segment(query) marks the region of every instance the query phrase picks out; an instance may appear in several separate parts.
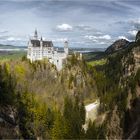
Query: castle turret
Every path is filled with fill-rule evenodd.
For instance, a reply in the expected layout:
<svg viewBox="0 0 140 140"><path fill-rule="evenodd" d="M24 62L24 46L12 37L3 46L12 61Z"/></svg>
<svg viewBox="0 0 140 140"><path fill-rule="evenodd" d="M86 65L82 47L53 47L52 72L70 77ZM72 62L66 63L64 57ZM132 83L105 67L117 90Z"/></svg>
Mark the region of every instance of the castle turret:
<svg viewBox="0 0 140 140"><path fill-rule="evenodd" d="M34 35L34 39L38 40L36 39L38 39L38 34L36 29L35 31Z"/></svg>
<svg viewBox="0 0 140 140"><path fill-rule="evenodd" d="M65 41L64 44L64 51L67 56L69 53L68 42L69 41Z"/></svg>
<svg viewBox="0 0 140 140"><path fill-rule="evenodd" d="M40 43L40 47L43 48L43 40L41 35Z"/></svg>
<svg viewBox="0 0 140 140"><path fill-rule="evenodd" d="M41 35L40 44L40 48L41 46L40 52L41 50L40 56L42 60L43 56L43 40Z"/></svg>

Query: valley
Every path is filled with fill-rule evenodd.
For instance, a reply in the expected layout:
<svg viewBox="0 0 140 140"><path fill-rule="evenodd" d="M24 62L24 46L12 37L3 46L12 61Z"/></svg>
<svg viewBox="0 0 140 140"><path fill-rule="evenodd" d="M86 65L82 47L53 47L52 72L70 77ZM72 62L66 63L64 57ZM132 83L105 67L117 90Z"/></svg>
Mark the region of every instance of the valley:
<svg viewBox="0 0 140 140"><path fill-rule="evenodd" d="M88 139L92 138L97 139L111 139L115 138L119 139L128 138L139 138L139 114L140 116L139 107L140 70L139 55L139 40L136 42L132 42L118 50L112 49L110 50L116 50L110 53L100 51L96 52L83 53L83 58L79 60L79 54L77 53L68 58L66 64L61 71L57 71L56 67L46 59L40 61L36 61L32 63L27 59L24 53L3 52L2 55L3 56L0 62L0 76L1 78L0 83L1 87L0 92L0 131L1 129L0 138L29 138L66 139L64 138Z"/></svg>

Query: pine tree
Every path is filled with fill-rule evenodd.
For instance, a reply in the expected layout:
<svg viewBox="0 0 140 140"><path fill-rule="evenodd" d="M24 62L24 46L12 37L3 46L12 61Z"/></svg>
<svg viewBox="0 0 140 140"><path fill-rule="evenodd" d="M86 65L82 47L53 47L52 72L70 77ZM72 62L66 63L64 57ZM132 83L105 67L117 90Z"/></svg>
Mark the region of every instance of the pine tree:
<svg viewBox="0 0 140 140"><path fill-rule="evenodd" d="M80 113L79 98L76 96L74 100L73 116L73 126L74 138L80 138L80 136L82 128L81 118Z"/></svg>
<svg viewBox="0 0 140 140"><path fill-rule="evenodd" d="M54 118L54 111L53 113L49 107L47 110L46 121L47 129L50 130L51 130L52 126L53 128Z"/></svg>
<svg viewBox="0 0 140 140"><path fill-rule="evenodd" d="M64 109L63 114L64 118L70 121L71 121L72 117L73 108L73 104L72 101L67 95L64 100Z"/></svg>
<svg viewBox="0 0 140 140"><path fill-rule="evenodd" d="M60 113L57 113L56 116L54 123L54 125L52 129L52 139L64 139L64 132L63 119Z"/></svg>
<svg viewBox="0 0 140 140"><path fill-rule="evenodd" d="M73 103L71 99L67 96L66 96L64 100L64 106L63 115L65 123L65 129L67 129L66 133L67 132L65 135L65 139L66 137L68 139L69 137L69 139L72 138L73 138Z"/></svg>
<svg viewBox="0 0 140 140"><path fill-rule="evenodd" d="M34 119L34 114L31 110L32 106L32 101L30 97L30 94L27 92L23 93L22 92L22 96L20 93L19 98L18 110L19 122L19 126L21 133L22 137L26 139L33 139L35 138L34 125L33 123Z"/></svg>
<svg viewBox="0 0 140 140"><path fill-rule="evenodd" d="M97 139L97 134L98 128L96 128L95 123L91 123L93 122L90 120L88 126L88 128L86 132L86 138L89 139Z"/></svg>
<svg viewBox="0 0 140 140"><path fill-rule="evenodd" d="M86 112L84 103L82 102L80 105L80 108L79 112L80 110L81 123L84 124L85 124Z"/></svg>
<svg viewBox="0 0 140 140"><path fill-rule="evenodd" d="M15 98L16 100L15 95L15 90L16 82L15 80L8 71L6 64L2 65L4 66L0 66L0 104L7 105L7 104L9 105L13 105L15 102Z"/></svg>
<svg viewBox="0 0 140 140"><path fill-rule="evenodd" d="M82 125L84 124L85 120L85 109L83 101L81 104L78 97L77 96L73 99L75 100L73 102L72 99L68 97L65 98L64 103L64 110L63 115L67 123L67 127L69 128L69 132L70 134L68 138L80 138L81 136L82 134L83 136Z"/></svg>

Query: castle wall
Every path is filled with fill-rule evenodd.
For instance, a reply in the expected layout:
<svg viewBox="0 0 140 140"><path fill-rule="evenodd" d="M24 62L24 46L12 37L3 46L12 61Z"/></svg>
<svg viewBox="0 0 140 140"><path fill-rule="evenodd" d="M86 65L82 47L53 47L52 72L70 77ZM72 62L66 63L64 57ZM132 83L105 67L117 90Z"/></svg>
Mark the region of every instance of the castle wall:
<svg viewBox="0 0 140 140"><path fill-rule="evenodd" d="M52 60L54 65L56 65L57 69L60 70L61 70L64 64L64 62L67 57L65 53L57 53L53 55Z"/></svg>

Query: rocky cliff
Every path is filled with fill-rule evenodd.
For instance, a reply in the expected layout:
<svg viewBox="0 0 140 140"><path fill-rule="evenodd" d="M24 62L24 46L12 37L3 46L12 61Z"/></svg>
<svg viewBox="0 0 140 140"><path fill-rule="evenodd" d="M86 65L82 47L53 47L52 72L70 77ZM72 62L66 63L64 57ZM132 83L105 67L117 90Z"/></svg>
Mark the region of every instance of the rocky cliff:
<svg viewBox="0 0 140 140"><path fill-rule="evenodd" d="M110 54L125 48L125 46L126 48L129 43L129 41L125 39L120 39L116 41L112 44L112 45L108 47L105 51L106 54Z"/></svg>
<svg viewBox="0 0 140 140"><path fill-rule="evenodd" d="M11 106L4 106L2 107L1 105L0 110L0 139L8 139L15 138L15 139L19 137L20 133L19 132L18 119L17 112L15 108Z"/></svg>

